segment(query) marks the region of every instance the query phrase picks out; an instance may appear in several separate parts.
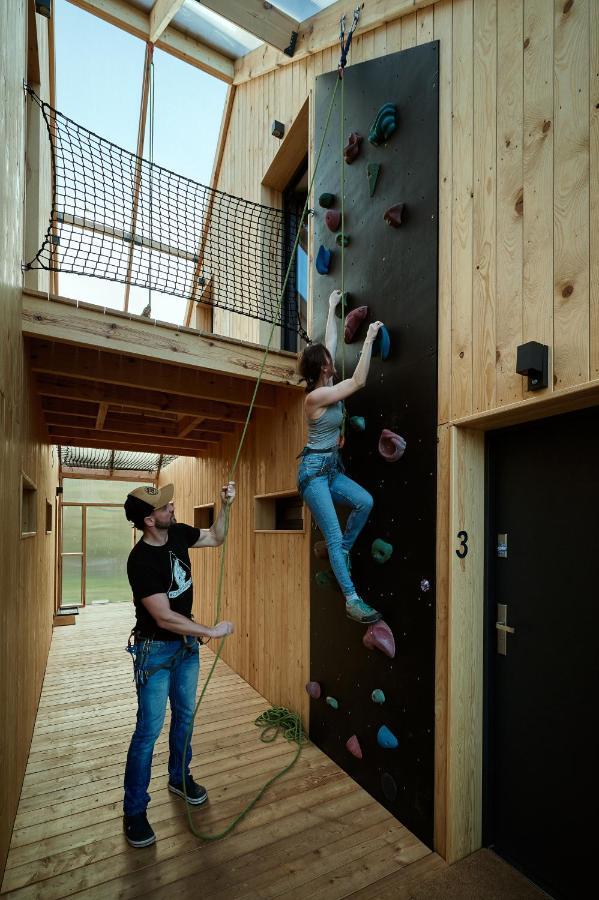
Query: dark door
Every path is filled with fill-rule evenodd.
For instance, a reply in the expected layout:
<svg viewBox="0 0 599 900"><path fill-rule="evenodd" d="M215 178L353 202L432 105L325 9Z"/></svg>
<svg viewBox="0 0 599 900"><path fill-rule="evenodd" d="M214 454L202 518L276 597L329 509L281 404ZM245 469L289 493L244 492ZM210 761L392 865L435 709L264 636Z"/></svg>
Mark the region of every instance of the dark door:
<svg viewBox="0 0 599 900"><path fill-rule="evenodd" d="M488 516L487 699L486 840L496 851L557 898L587 898L592 894L598 845L597 781L599 765L598 719L599 555L599 410L592 409L508 429L488 436Z"/></svg>

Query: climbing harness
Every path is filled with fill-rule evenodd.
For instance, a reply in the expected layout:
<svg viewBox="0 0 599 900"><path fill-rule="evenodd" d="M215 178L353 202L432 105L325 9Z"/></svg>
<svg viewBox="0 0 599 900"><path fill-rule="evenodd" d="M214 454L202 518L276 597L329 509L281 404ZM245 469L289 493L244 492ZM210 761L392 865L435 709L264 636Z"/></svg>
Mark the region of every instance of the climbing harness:
<svg viewBox="0 0 599 900"><path fill-rule="evenodd" d="M196 647L202 641L184 636L179 647L167 661L158 665L147 666L153 642L152 638L145 638L141 640L133 629L129 636L126 649L131 656L133 664L133 677L137 687L144 686L155 672L162 670L172 671L181 660L194 651Z"/></svg>

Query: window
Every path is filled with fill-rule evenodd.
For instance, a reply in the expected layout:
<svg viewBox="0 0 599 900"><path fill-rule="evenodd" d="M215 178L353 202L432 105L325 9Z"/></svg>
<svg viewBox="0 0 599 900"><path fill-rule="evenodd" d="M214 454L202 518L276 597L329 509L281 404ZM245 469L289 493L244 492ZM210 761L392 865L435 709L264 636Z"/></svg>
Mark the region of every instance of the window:
<svg viewBox="0 0 599 900"><path fill-rule="evenodd" d="M212 502L211 504L206 504L194 507L194 514L193 519L194 527L200 529L207 529L211 527L214 521L214 512L215 506Z"/></svg>
<svg viewBox="0 0 599 900"><path fill-rule="evenodd" d="M304 526L303 504L301 499L296 491L288 491L275 494L255 496L255 531L303 532Z"/></svg>
<svg viewBox="0 0 599 900"><path fill-rule="evenodd" d="M21 479L21 537L27 537L35 535L37 531L37 489L35 484L23 473Z"/></svg>
<svg viewBox="0 0 599 900"><path fill-rule="evenodd" d="M301 229L295 262L292 267L284 301L282 320L288 323L281 326L281 349L298 352L298 336L294 326L298 316L302 328L305 332L307 327L308 263L308 216L306 216ZM284 271L286 271L297 234L297 230L307 198L308 184L308 161L307 157L283 194L283 206L285 214Z"/></svg>

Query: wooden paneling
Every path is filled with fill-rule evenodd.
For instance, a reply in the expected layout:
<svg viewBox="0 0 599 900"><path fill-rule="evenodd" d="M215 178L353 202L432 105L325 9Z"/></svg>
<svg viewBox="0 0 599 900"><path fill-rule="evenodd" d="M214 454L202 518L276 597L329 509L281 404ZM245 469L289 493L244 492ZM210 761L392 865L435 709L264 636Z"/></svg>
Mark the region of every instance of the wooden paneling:
<svg viewBox="0 0 599 900"><path fill-rule="evenodd" d="M40 435L41 412L37 404L29 402L31 376L24 361L21 337L21 263L23 258L26 124L26 109L23 92L27 53L27 0L10 0L0 5L0 126L4 159L0 179L0 441L0 505L3 511L0 527L0 568L5 589L0 606L0 758L3 766L0 781L0 872L3 868L27 759L52 630L54 533L45 533L46 500L53 505L58 466ZM35 536L20 539L21 472L37 486L35 497L38 527ZM38 16L37 21L41 89L48 94L47 51L47 21ZM35 188L43 191L43 172Z"/></svg>

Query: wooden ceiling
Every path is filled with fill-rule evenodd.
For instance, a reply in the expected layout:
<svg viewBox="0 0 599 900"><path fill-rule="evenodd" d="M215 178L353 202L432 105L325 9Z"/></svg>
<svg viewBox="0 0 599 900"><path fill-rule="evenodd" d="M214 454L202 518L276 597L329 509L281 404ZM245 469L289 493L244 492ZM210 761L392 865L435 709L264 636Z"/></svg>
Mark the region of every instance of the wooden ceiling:
<svg viewBox="0 0 599 900"><path fill-rule="evenodd" d="M23 329L26 349L50 442L58 445L134 451L196 457L218 454L218 448L224 437L241 431L255 389L255 377L233 375L234 370L256 372L264 352L261 348L211 336L173 326L152 323L135 316L92 311L57 302L24 293ZM292 354L273 353L254 402L258 409L275 409L279 385L298 386L293 374ZM169 352L155 350L165 338L169 340ZM103 335L109 335L109 349L100 345L108 343L98 332L99 327ZM68 311L68 330L62 319ZM133 341L130 328L137 330ZM196 360L191 366L190 353ZM183 364L175 360L185 357Z"/></svg>

